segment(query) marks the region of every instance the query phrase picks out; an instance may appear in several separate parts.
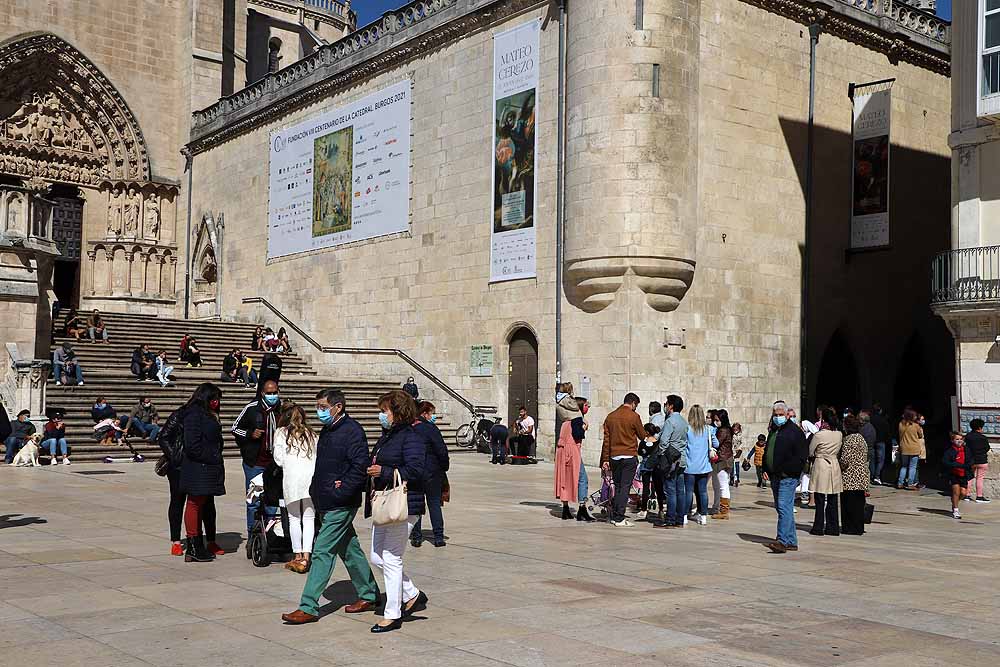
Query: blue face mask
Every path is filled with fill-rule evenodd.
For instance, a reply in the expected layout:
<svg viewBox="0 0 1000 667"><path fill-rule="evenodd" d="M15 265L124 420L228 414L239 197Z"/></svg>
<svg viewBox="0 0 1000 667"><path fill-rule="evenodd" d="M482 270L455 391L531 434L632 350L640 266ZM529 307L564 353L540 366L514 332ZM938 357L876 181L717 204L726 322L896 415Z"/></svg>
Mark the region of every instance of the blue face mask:
<svg viewBox="0 0 1000 667"><path fill-rule="evenodd" d="M104 409L106 406L107 408L107 403L97 403L96 406L99 409Z"/></svg>
<svg viewBox="0 0 1000 667"><path fill-rule="evenodd" d="M785 416L774 416L773 419L774 424L779 427L784 426L788 418Z"/></svg>
<svg viewBox="0 0 1000 667"><path fill-rule="evenodd" d="M388 417L384 412L379 412L379 420L381 425L383 429L388 430L392 427Z"/></svg>
<svg viewBox="0 0 1000 667"><path fill-rule="evenodd" d="M433 424L436 422L436 415L431 415L429 422Z"/></svg>
<svg viewBox="0 0 1000 667"><path fill-rule="evenodd" d="M279 399L279 395L276 393L271 393L265 394L263 396L264 401L270 406L272 407L278 403Z"/></svg>
<svg viewBox="0 0 1000 667"><path fill-rule="evenodd" d="M329 409L317 409L316 412L317 417L323 424L327 425L333 422L333 418Z"/></svg>

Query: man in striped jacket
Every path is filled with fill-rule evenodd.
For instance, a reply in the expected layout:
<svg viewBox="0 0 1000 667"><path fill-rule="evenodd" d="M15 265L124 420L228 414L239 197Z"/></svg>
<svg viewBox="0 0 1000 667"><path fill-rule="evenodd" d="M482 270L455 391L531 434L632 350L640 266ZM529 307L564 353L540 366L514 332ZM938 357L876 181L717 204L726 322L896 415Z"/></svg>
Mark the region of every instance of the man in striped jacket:
<svg viewBox="0 0 1000 667"><path fill-rule="evenodd" d="M273 438L281 408L281 404L278 385L275 380L269 379L263 384L258 398L250 402L244 407L231 429L241 453L245 478L245 490L248 488L251 480L265 471L272 462ZM254 521L254 516L260 501L258 499L247 506L247 533L249 537Z"/></svg>

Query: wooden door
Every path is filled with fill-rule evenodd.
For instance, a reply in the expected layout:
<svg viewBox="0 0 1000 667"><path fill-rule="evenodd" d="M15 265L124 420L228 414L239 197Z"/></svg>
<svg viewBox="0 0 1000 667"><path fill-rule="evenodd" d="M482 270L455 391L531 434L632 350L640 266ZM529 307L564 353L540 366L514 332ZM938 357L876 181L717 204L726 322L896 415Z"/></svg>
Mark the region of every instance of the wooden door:
<svg viewBox="0 0 1000 667"><path fill-rule="evenodd" d="M511 427L516 420L520 406L525 406L530 416L538 423L538 361L537 342L531 331L521 328L512 336L509 346L509 375L507 424Z"/></svg>

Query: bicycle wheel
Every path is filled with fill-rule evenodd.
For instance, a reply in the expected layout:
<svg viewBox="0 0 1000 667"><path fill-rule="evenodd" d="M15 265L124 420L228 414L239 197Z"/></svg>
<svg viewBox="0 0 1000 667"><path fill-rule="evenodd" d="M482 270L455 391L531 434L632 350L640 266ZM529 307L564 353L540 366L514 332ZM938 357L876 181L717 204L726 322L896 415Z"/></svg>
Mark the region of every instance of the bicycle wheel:
<svg viewBox="0 0 1000 667"><path fill-rule="evenodd" d="M474 437L474 433L472 427L468 424L463 424L457 429L455 437L458 445L462 447L468 448L473 445Z"/></svg>

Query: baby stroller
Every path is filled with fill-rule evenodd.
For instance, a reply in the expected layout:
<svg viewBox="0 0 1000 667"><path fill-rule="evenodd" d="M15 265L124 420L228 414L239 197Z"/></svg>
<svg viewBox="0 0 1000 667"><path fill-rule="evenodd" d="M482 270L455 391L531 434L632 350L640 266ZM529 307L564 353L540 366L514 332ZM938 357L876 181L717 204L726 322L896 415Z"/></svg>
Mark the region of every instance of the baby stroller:
<svg viewBox="0 0 1000 667"><path fill-rule="evenodd" d="M611 507L615 494L615 488L613 479L610 473L602 471L602 485L600 490L589 495L588 500L588 509L592 515L598 507L601 509L601 513L610 517L611 515Z"/></svg>
<svg viewBox="0 0 1000 667"><path fill-rule="evenodd" d="M284 503L282 486L283 480L281 467L271 466L263 473L252 479L247 492L247 505L259 499L252 528L246 546L246 554L256 567L266 567L275 559L288 560L292 554L288 513ZM277 507L278 513L272 512Z"/></svg>

